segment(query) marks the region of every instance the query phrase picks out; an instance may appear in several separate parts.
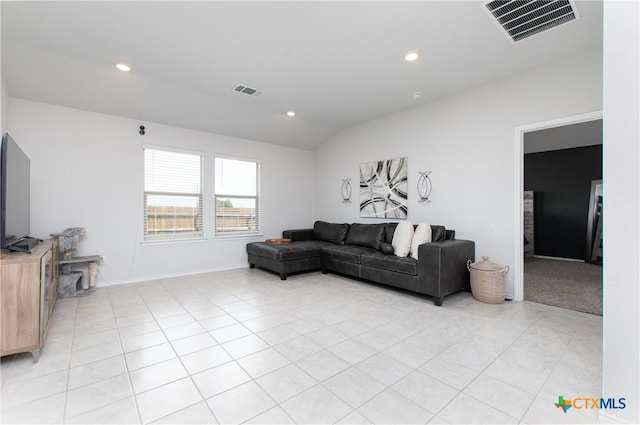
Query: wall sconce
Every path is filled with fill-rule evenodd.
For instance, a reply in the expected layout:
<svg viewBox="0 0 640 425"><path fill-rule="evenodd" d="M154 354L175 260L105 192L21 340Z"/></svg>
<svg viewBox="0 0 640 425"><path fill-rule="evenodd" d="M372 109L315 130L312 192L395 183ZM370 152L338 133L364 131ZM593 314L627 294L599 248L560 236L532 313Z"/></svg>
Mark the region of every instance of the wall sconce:
<svg viewBox="0 0 640 425"><path fill-rule="evenodd" d="M350 203L351 201L351 193L352 195L351 182L350 184L351 179L342 179L341 194L343 203Z"/></svg>
<svg viewBox="0 0 640 425"><path fill-rule="evenodd" d="M425 171L423 172L419 172L419 176L417 184L417 190L419 197L419 202L430 202L429 197L431 193L432 187L431 181L429 176L431 173L431 171Z"/></svg>

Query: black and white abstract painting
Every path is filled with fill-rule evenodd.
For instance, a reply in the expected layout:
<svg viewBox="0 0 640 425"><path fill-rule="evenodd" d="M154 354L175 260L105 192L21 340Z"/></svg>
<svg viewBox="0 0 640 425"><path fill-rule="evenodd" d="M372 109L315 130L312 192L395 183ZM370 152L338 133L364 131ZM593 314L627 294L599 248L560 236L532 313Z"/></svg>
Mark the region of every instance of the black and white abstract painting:
<svg viewBox="0 0 640 425"><path fill-rule="evenodd" d="M392 218L403 219L407 218L407 178L408 172L407 157L364 163L360 164L360 217L373 218Z"/></svg>

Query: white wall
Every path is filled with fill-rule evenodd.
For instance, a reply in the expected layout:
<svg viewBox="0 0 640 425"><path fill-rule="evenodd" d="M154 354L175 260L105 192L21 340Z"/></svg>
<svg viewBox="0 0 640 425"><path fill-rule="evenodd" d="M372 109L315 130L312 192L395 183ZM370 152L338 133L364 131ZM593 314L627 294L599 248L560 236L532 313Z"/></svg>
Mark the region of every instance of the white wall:
<svg viewBox="0 0 640 425"><path fill-rule="evenodd" d="M330 221L364 222L373 220L359 219L358 198L358 167L361 162L406 156L409 164L409 221L443 225L456 230L457 239L468 239L476 241L476 258L486 255L499 264L514 265L513 255L515 218L514 213L515 152L514 129L518 126L602 109L602 51L594 51L512 78L481 87L354 127L339 133L317 151L316 208L318 218ZM416 185L419 171L431 171L432 190L431 203L418 203ZM341 204L340 183L343 178L352 178L354 194L351 204ZM508 274L508 292L512 293L512 274Z"/></svg>
<svg viewBox="0 0 640 425"><path fill-rule="evenodd" d="M627 399L627 407L623 410L600 412L608 419L630 423L640 423L640 226L640 80L640 8L636 2L604 2L604 59L604 115L603 170L605 209L604 216L604 331L603 396L616 398L623 397Z"/></svg>
<svg viewBox="0 0 640 425"><path fill-rule="evenodd" d="M32 179L32 204L31 231L34 236L42 238L70 227L85 227L86 234L81 241L77 255L101 254L107 257L107 263L100 268L99 284L111 283L247 266L245 245L248 241L279 237L283 229L310 226L313 222L313 206L314 152L145 122L146 136L138 135L139 121L11 98L10 102L9 129L14 139L31 159ZM262 223L264 236L257 238L213 239L212 218L205 223L206 242L149 245L141 244L143 176L142 143L206 152L204 195L206 208L213 205L213 156L217 153L261 160L262 198Z"/></svg>
<svg viewBox="0 0 640 425"><path fill-rule="evenodd" d="M4 78L0 71L0 133L6 132L8 125L8 101L9 97ZM2 55L0 54L0 70L2 70ZM1 21L1 8L0 6L0 23ZM1 53L1 43L0 44L0 51Z"/></svg>
<svg viewBox="0 0 640 425"><path fill-rule="evenodd" d="M8 111L9 97L4 79L4 78L0 77L0 133L6 132L8 127Z"/></svg>

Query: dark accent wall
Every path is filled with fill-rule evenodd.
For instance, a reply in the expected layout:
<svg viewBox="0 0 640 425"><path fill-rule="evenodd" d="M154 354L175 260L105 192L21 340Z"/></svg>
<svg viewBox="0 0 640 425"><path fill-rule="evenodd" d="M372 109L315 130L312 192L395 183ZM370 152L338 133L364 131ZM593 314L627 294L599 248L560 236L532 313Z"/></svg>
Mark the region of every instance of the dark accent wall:
<svg viewBox="0 0 640 425"><path fill-rule="evenodd" d="M591 185L592 180L602 179L602 144L584 147L528 154L524 155L524 190L534 190L534 244L535 254L540 255L585 260L587 218L588 214Z"/></svg>

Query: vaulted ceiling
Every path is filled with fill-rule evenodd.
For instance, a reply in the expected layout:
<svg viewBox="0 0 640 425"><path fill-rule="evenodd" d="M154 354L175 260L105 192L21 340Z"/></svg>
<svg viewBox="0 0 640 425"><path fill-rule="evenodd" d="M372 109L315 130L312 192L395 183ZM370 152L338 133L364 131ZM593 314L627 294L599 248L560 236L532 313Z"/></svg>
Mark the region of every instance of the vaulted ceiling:
<svg viewBox="0 0 640 425"><path fill-rule="evenodd" d="M143 122L154 122L312 150L344 128L510 76L565 58L602 47L602 3L598 1L575 1L579 19L514 43L487 11L482 1L443 1L336 2L310 1L240 1L42 2L1 2L2 72L9 96L131 118ZM233 90L239 83L265 92L257 98ZM115 62L126 62L132 69L127 73L114 69ZM403 60L407 51L419 51L419 58L413 62ZM289 110L295 111L295 117L284 115ZM420 91L420 98L411 95Z"/></svg>

